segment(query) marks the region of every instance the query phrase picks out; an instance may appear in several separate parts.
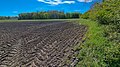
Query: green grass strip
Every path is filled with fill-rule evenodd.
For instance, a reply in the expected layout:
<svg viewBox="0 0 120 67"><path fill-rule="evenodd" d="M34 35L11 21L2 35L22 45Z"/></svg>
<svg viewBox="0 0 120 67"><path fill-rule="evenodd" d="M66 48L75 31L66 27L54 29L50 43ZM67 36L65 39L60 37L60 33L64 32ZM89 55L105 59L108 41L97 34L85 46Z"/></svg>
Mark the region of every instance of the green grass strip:
<svg viewBox="0 0 120 67"><path fill-rule="evenodd" d="M79 49L80 49L79 54L77 57L78 57L79 61L77 65L75 66L78 67L104 67L105 66L104 59L104 51L105 47L104 47L107 40L104 36L104 35L103 31L104 33L103 27L96 22L94 21L82 19L80 19L79 21L79 25L80 24L88 26L88 30L84 38L85 40L85 42L81 43L79 47L76 48Z"/></svg>

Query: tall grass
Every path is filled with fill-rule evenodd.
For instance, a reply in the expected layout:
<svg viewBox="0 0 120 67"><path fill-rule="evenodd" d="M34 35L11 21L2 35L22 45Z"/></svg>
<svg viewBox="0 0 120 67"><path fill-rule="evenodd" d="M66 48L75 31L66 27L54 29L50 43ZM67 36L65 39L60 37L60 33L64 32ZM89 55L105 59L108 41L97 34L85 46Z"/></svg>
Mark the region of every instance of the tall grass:
<svg viewBox="0 0 120 67"><path fill-rule="evenodd" d="M105 28L97 23L97 22L89 20L81 19L80 19L79 23L83 25L84 25L88 26L88 30L86 35L85 36L85 42L81 43L80 46L81 47L77 47L78 50L78 48L80 49L79 54L78 56L77 56L79 60L78 65L77 63L76 67L104 67L106 66L105 61L105 57L106 59L105 55L106 51L105 53L105 49L109 43L108 43L106 38L104 36L104 32L103 28Z"/></svg>

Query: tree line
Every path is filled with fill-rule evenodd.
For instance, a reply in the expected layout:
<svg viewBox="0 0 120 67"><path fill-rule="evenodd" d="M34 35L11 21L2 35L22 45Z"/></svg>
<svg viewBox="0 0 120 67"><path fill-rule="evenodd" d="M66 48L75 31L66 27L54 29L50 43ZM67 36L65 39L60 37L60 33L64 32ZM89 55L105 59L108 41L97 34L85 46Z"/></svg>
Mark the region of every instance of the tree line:
<svg viewBox="0 0 120 67"><path fill-rule="evenodd" d="M35 19L66 19L79 18L82 14L78 12L64 13L66 12L60 11L53 10L49 11L42 11L38 12L37 10L37 12L23 13L17 14L19 15L14 17L10 16L0 16L0 20L5 20L14 19L23 20L27 20L32 19L30 20Z"/></svg>
<svg viewBox="0 0 120 67"><path fill-rule="evenodd" d="M82 14L77 12L69 13L65 13L62 11L58 11L52 10L54 11L47 11L35 12L27 13L23 13L19 14L18 18L19 20L32 19L66 19L79 18L79 16Z"/></svg>
<svg viewBox="0 0 120 67"><path fill-rule="evenodd" d="M17 16L11 17L13 16L0 16L0 20L12 20L13 19L14 20L19 18Z"/></svg>

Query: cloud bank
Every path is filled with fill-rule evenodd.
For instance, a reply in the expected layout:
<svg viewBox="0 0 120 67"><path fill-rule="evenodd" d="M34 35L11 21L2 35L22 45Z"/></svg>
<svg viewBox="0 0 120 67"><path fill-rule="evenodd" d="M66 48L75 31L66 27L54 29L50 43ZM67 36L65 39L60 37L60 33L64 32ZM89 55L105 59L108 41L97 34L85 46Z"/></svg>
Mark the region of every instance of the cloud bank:
<svg viewBox="0 0 120 67"><path fill-rule="evenodd" d="M74 4L76 1L74 0L75 1L71 0L66 0L68 1L62 0L39 0L37 1L42 2L48 4L54 5L65 4ZM94 0L77 0L78 3L79 2L92 2Z"/></svg>
<svg viewBox="0 0 120 67"><path fill-rule="evenodd" d="M74 1L68 1L56 0L39 0L37 1L41 2L53 5L64 4L72 4L76 2Z"/></svg>
<svg viewBox="0 0 120 67"><path fill-rule="evenodd" d="M92 2L94 0L77 0L80 2Z"/></svg>

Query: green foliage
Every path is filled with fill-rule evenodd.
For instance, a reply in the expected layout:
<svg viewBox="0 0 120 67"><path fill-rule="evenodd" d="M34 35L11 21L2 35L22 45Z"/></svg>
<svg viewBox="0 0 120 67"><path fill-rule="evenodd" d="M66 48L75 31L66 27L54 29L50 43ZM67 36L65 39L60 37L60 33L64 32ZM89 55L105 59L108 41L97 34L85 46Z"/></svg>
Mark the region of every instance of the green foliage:
<svg viewBox="0 0 120 67"><path fill-rule="evenodd" d="M6 20L17 19L19 17L15 17L5 16L0 16L0 20Z"/></svg>
<svg viewBox="0 0 120 67"><path fill-rule="evenodd" d="M87 19L89 18L89 12L84 13L83 16L82 14L80 18Z"/></svg>
<svg viewBox="0 0 120 67"><path fill-rule="evenodd" d="M37 12L27 13L23 13L19 14L19 20L26 19L68 19L75 18L79 18L79 14L80 16L81 14L76 12L72 13L65 13L61 11L44 11L42 12Z"/></svg>
<svg viewBox="0 0 120 67"><path fill-rule="evenodd" d="M103 10L99 10L98 13L97 19L100 23L109 24L115 24L119 21L120 17L120 1L118 0L113 1L115 0L113 0L110 0L109 2L107 1L102 3L104 4L99 4L102 6L100 8Z"/></svg>
<svg viewBox="0 0 120 67"><path fill-rule="evenodd" d="M103 56L104 58L101 58L103 61L100 60L99 58L100 64L102 62L105 63L105 66L107 66L107 67L120 67L120 0L104 0L102 3L99 4L95 4L94 7L91 10L82 15L84 19L84 16L87 17L87 19L91 19L92 20L98 21L99 24L102 24L104 26L103 28L105 29L103 29L104 30L104 36L107 39L107 41L101 44L101 43L99 43L95 45L102 45L102 46L100 46L100 47L98 46L98 47L95 47L93 46L95 42L97 42L97 41L94 42L94 40L92 41L92 39L90 39L91 40L91 42L94 42L93 44L90 44L90 46L92 46L92 47L89 48L89 47L85 47L86 48L86 51L87 51L87 50L92 52L93 50L92 48L98 48L99 47L100 49L105 50L101 54L98 55L100 55ZM99 37L96 37L99 36L100 34L96 36L95 36L99 42ZM88 43L87 44L85 43L85 45L89 45L89 43ZM88 52L84 52L84 54ZM100 65L99 63L96 64ZM91 54L91 55L94 55L94 54ZM91 65L94 65L91 63ZM95 66L95 67L98 67L98 66ZM93 28L92 30L94 30ZM103 47L102 49L101 47ZM103 36L100 36L103 37ZM90 49L90 50L87 49ZM85 59L84 59L85 62ZM94 67L94 66L91 66ZM85 49L83 48L83 49ZM88 63L87 61L86 61ZM92 25L91 26L92 26ZM99 30L100 31L100 30ZM97 32L96 33L97 33ZM94 35L93 35L94 36ZM87 41L88 42L88 41ZM102 41L101 42L102 42ZM103 46L104 46L104 47ZM92 51L91 51L92 50ZM101 55L102 54L102 55ZM92 58L92 57L91 57ZM86 59L87 60L87 59ZM89 62L90 63L90 62ZM96 62L95 62L96 63Z"/></svg>
<svg viewBox="0 0 120 67"><path fill-rule="evenodd" d="M104 61L105 59L104 60L105 56L105 50L104 49L106 48L106 44L104 44L108 41L107 40L104 36L103 29L102 31L103 27L98 25L96 22L88 20L82 20L81 18L80 22L81 24L89 26L88 27L88 31L86 35L86 39L84 43L83 42L79 48L80 49L81 49L78 56L79 60L79 63L75 66L80 67L105 67L106 65Z"/></svg>
<svg viewBox="0 0 120 67"><path fill-rule="evenodd" d="M120 1L118 0L108 0L110 1L105 0L104 2L100 4L96 3L93 8L90 9L92 10L90 10L81 16L83 16L82 18L86 19L84 17L86 17L90 19L99 21L100 24L108 24L106 25L110 24L114 24L112 23L116 24L119 20L120 22Z"/></svg>

